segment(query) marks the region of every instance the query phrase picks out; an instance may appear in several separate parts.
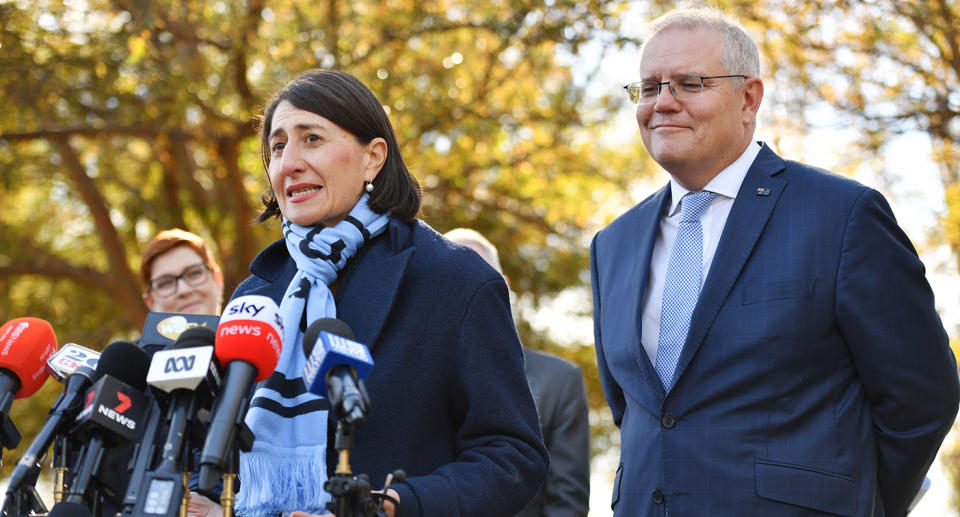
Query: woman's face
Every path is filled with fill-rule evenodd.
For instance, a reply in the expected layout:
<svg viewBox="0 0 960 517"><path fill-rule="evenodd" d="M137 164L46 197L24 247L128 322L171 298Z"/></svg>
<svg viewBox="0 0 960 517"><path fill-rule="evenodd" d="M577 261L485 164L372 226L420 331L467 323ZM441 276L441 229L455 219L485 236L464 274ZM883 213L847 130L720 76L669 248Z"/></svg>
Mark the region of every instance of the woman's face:
<svg viewBox="0 0 960 517"><path fill-rule="evenodd" d="M387 155L386 141L382 138L376 138L364 145L352 134L322 116L299 108L285 100L280 102L273 114L268 144L271 153L267 173L281 212L286 219L301 226L332 226L345 218L364 192L364 184L373 180L381 170Z"/></svg>
<svg viewBox="0 0 960 517"><path fill-rule="evenodd" d="M143 295L145 303L150 311L189 314L219 315L223 292L223 277L221 272L212 270L206 266L203 258L189 246L179 245L156 257L152 262L150 281L151 289ZM167 290L172 286L174 290L168 294Z"/></svg>

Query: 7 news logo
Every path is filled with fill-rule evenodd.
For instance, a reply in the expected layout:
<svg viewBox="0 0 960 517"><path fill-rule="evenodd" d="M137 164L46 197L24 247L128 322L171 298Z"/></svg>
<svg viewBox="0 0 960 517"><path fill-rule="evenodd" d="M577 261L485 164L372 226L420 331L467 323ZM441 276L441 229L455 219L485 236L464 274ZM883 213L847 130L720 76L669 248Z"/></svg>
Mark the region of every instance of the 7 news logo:
<svg viewBox="0 0 960 517"><path fill-rule="evenodd" d="M136 409L138 405L142 407L143 403L140 399L136 399L137 394L131 390L128 394L121 383L105 377L101 381L88 391L84 407L76 419L82 425L93 421L99 426L108 426L117 425L132 432L136 429L137 421L142 415L137 414L142 412Z"/></svg>
<svg viewBox="0 0 960 517"><path fill-rule="evenodd" d="M115 393L118 404L111 409L98 400L97 407L97 412L133 431L136 427L136 421L122 415L133 406L132 401L130 397L117 389ZM86 402L83 410L78 418L82 418L85 414L89 414L92 409L90 406L100 393L91 390L88 394Z"/></svg>

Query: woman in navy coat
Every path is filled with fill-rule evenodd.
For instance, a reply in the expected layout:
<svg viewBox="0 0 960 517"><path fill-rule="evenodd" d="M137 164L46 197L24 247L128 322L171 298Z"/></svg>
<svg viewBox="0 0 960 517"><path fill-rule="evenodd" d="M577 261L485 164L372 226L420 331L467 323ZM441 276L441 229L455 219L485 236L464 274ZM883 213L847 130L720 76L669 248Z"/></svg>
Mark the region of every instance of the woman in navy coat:
<svg viewBox="0 0 960 517"><path fill-rule="evenodd" d="M520 511L545 479L548 461L523 368L522 350L511 316L507 289L502 277L471 250L447 241L416 216L420 205L420 187L405 166L390 123L378 99L357 79L340 71L314 70L302 74L274 96L265 109L261 133L262 155L272 187L259 220L281 218L284 237L266 248L251 264L251 274L233 295L266 295L277 301L284 324L283 354L274 375L257 388L246 420L257 436L252 452L241 457L236 513L251 517L285 512L323 514L329 497L321 488L325 477L333 475L337 459L326 402L305 391L302 375L302 331L319 317L335 317L349 324L357 341L369 347L375 363L366 384L372 403L364 425L356 430L350 461L354 473L365 473L378 488L390 471L405 469L407 480L389 486L400 505L386 513L405 516L510 516Z"/></svg>

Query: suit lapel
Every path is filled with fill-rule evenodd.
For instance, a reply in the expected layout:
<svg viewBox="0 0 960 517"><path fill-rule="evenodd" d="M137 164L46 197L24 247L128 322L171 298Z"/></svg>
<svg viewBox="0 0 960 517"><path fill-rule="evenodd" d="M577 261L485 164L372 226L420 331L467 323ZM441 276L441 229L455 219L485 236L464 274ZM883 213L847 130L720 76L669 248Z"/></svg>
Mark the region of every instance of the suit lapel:
<svg viewBox="0 0 960 517"><path fill-rule="evenodd" d="M634 357L649 389L661 399L665 393L663 386L642 344L642 318L643 302L649 278L649 273L653 250L659 230L661 220L670 201L670 188L669 184L659 191L643 209L639 214L639 230L636 236L636 242L640 243L640 249L631 278L624 282L624 286L638 286L629 299L632 303L630 313L634 315L636 333L635 338L631 342Z"/></svg>
<svg viewBox="0 0 960 517"><path fill-rule="evenodd" d="M665 207L669 201L669 184L633 208L597 236L595 254L598 270L605 273L597 279L601 301L600 324L602 328L604 354L611 373L618 384L630 397L642 400L653 411L657 410L663 397L663 388L642 343L642 313L644 293L647 288L652 253L659 231L659 226Z"/></svg>
<svg viewBox="0 0 960 517"><path fill-rule="evenodd" d="M392 222L388 229L389 235L382 236L359 262L351 274L338 303L338 317L347 323L353 331L357 341L368 346L372 352L396 297L405 271L415 249L412 245L403 248L410 231L409 227L399 228Z"/></svg>
<svg viewBox="0 0 960 517"><path fill-rule="evenodd" d="M774 208L786 185L785 181L775 176L784 168L783 160L765 145L745 176L727 219L707 277L691 319L691 325L673 379L678 380L698 350L753 250Z"/></svg>

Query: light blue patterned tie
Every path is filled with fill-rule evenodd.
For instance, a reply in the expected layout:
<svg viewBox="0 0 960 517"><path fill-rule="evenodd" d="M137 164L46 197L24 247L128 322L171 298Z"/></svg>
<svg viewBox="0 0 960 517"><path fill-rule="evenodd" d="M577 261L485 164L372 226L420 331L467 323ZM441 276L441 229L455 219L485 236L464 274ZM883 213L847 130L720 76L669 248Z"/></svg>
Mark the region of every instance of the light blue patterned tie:
<svg viewBox="0 0 960 517"><path fill-rule="evenodd" d="M665 389L670 391L672 378L689 329L691 316L701 290L703 265L703 234L700 219L717 194L712 192L702 191L694 193L689 193L682 198L680 220L675 241L671 252L665 281L655 368Z"/></svg>

